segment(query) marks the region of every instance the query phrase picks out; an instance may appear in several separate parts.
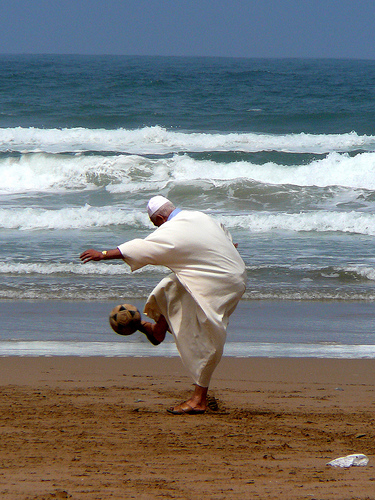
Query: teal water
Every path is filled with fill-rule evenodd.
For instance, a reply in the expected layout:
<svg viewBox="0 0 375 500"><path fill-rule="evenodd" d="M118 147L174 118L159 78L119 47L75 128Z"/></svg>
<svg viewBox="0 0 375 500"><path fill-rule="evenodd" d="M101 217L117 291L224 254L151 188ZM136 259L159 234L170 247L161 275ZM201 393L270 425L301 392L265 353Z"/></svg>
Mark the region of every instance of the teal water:
<svg viewBox="0 0 375 500"><path fill-rule="evenodd" d="M112 248L133 237L144 237L153 229L144 210L150 196L160 192L181 207L208 212L229 228L245 262L249 277L244 301L331 301L370 304L375 300L375 264L372 245L375 232L375 102L374 95L375 63L371 61L299 60L261 60L206 58L168 58L89 56L0 56L0 299L7 301L144 301L153 286L168 272L162 268L146 268L132 275L122 262L81 265L77 256L87 247Z"/></svg>
<svg viewBox="0 0 375 500"><path fill-rule="evenodd" d="M130 129L156 126L190 131L255 132L278 134L294 133L341 134L354 130L360 135L373 133L375 113L374 89L375 61L315 60L286 60L156 57L88 56L0 56L1 127L72 128L76 127L113 129L122 128Z"/></svg>

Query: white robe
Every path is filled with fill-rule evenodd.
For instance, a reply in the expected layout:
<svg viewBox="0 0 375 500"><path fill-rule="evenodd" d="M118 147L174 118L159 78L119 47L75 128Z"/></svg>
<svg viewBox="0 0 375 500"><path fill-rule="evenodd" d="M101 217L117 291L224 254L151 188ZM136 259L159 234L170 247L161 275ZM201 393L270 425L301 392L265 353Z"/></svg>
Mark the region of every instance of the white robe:
<svg viewBox="0 0 375 500"><path fill-rule="evenodd" d="M149 264L166 266L174 272L159 283L151 293L145 306L145 314L157 321L162 314L166 319L175 339L182 361L189 370L196 384L207 388L213 372L221 358L226 337L226 330L229 318L245 290L246 272L244 263L227 232L209 216L200 212L183 210L144 239L137 239L124 243L118 247L124 258L133 271Z"/></svg>

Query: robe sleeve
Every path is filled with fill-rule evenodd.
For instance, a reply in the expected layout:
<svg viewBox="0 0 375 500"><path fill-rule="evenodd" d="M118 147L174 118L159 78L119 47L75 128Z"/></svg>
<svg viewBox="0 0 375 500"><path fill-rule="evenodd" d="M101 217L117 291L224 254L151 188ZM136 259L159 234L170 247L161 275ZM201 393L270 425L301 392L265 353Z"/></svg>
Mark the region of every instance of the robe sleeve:
<svg viewBox="0 0 375 500"><path fill-rule="evenodd" d="M163 265L167 266L168 259L168 255L173 246L166 241L151 241L147 239L135 239L122 244L118 246L124 260L130 267L132 271L139 269L147 265Z"/></svg>

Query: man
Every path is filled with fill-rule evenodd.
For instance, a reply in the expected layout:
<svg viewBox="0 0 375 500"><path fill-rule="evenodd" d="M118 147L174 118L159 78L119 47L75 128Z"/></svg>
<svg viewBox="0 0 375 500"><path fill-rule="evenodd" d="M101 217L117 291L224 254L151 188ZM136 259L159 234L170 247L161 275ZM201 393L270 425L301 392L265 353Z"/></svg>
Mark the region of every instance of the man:
<svg viewBox="0 0 375 500"><path fill-rule="evenodd" d="M167 410L175 415L204 413L207 407L207 392L212 374L222 356L229 317L234 310L245 290L246 273L244 264L228 232L209 216L201 212L176 209L168 199L162 196L156 196L150 199L147 209L151 222L158 228L145 239L135 239L120 245L115 249L100 252L92 249L84 251L80 257L83 262L113 259L123 259L133 271L149 264L165 266L173 272L158 284L148 298L143 312L156 323L142 321L140 329L155 346L163 341L168 329L174 335L177 348L183 362L189 370L195 383L194 394L185 402Z"/></svg>

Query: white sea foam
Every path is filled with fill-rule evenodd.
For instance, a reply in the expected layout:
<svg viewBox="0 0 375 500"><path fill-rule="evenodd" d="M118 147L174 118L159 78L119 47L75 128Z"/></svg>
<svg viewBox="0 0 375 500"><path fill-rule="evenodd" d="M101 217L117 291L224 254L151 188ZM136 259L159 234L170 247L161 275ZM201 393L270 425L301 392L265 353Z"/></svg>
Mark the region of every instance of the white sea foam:
<svg viewBox="0 0 375 500"><path fill-rule="evenodd" d="M248 215L232 216L221 216L219 218L228 229L247 229L251 232L257 233L273 231L310 232L340 232L375 236L375 214L356 212L318 211L320 212L281 213L254 212Z"/></svg>
<svg viewBox="0 0 375 500"><path fill-rule="evenodd" d="M48 210L37 208L13 209L0 209L0 228L8 229L35 230L57 229L61 230L74 229L86 229L92 227L103 227L124 225L137 228L148 229L152 228L147 214L135 210L131 211L122 208L110 207L102 207L98 208L87 205L79 208L65 208L58 210ZM310 232L341 232L375 236L375 214L351 211L349 212L329 211L288 213L261 212L254 212L244 215L214 216L230 229L244 229L255 233L275 231Z"/></svg>
<svg viewBox="0 0 375 500"><path fill-rule="evenodd" d="M276 150L287 152L304 152L323 153L337 151L348 151L356 149L373 149L375 145L375 136L359 135L354 132L343 134L291 134L281 135L246 133L193 133L168 130L159 126L154 126L135 130L119 129L114 130L78 128L64 129L54 129L22 128L0 128L0 151L65 152L90 151L115 151L139 154L152 153L163 153L185 151L243 151L247 152Z"/></svg>
<svg viewBox="0 0 375 500"><path fill-rule="evenodd" d="M128 266L117 264L108 264L105 266L97 266L94 264L89 263L84 265L83 264L67 263L44 263L36 262L34 263L0 263L0 274L17 274L21 275L26 274L53 275L60 274L95 275L109 275L130 274L130 270Z"/></svg>
<svg viewBox="0 0 375 500"><path fill-rule="evenodd" d="M260 165L247 162L234 162L226 164L216 163L212 161L197 161L185 155L181 157L175 157L165 163L170 162L169 172L176 181L202 179L217 184L223 181L238 179L251 180L269 184L283 185L288 184L302 186L314 186L323 187L337 185L347 187L375 189L375 153L364 153L351 157L346 154L332 153L323 159L317 160L305 165L287 166L270 163Z"/></svg>
<svg viewBox="0 0 375 500"><path fill-rule="evenodd" d="M19 158L9 157L0 160L0 193L19 193L35 191L59 192L69 190L93 189L111 183L122 182L128 186L128 191L136 190L140 187L136 179L139 170L146 179L153 164L146 158L121 155L117 156L84 156L80 154L68 155L60 155L40 153L23 155Z"/></svg>
<svg viewBox="0 0 375 500"><path fill-rule="evenodd" d="M142 290L130 288L113 289L98 289L87 287L83 289L69 288L58 286L43 289L27 287L23 286L15 289L8 289L0 288L0 299L5 300L68 300L97 301L99 296L101 300L117 300L121 296L147 299L151 287L146 287ZM304 291L298 290L290 290L278 289L273 287L272 290L258 290L250 289L246 291L243 296L244 300L311 301L342 301L349 302L367 301L375 302L375 294L370 290L362 292L356 289L346 290L317 290L313 289Z"/></svg>
<svg viewBox="0 0 375 500"><path fill-rule="evenodd" d="M87 276L93 275L94 276L108 276L131 275L130 267L121 262L117 264L105 263L105 265L99 266L93 263L81 264L83 263L74 263L36 262L32 263L16 262L4 262L0 264L0 275L32 275L34 274L47 276L52 275L60 275L69 274ZM153 274L157 273L161 273L165 274L165 269L161 266L146 266L138 271L140 273L146 273L152 271Z"/></svg>
<svg viewBox="0 0 375 500"><path fill-rule="evenodd" d="M262 182L273 184L289 184L303 186L317 186L321 187L332 186L340 186L358 188L375 189L375 157L374 153L364 153L351 157L345 154L332 153L325 158L320 160L316 160L307 165L303 165L288 167L277 165L270 163L266 164L261 167L252 168L254 171L253 179ZM247 175L251 176L251 172Z"/></svg>
<svg viewBox="0 0 375 500"><path fill-rule="evenodd" d="M59 155L41 153L23 155L19 158L6 158L0 160L0 193L4 194L34 192L50 192L73 191L103 187L113 193L132 193L144 190L155 191L165 188L172 182L178 184L203 180L209 185L220 186L232 181L239 182L255 181L266 184L281 185L316 186L320 187L337 186L354 188L375 189L375 153L362 153L352 157L346 154L333 153L322 159L313 161L306 165L285 166L270 162L262 165L242 161L225 163L192 159L188 154L174 156L169 158L148 159L142 156L134 155L103 156Z"/></svg>
<svg viewBox="0 0 375 500"><path fill-rule="evenodd" d="M121 262L115 263L107 263L99 266L95 263L90 263L84 264L77 262L62 263L56 262L4 262L0 264L0 275L20 275L58 276L65 275L96 276L112 276L131 275L130 267ZM328 278L337 278L343 273L349 273L355 277L370 281L375 281L375 268L363 265L339 267L337 266L332 268L328 275L324 270L316 266L313 269L310 265L302 266L277 266L278 270L283 269L284 273L302 272L311 271L319 272L324 276ZM137 271L139 273L150 273L154 276L158 274L164 274L168 271L162 266L146 266ZM261 270L272 270L272 266L246 266L249 275Z"/></svg>
<svg viewBox="0 0 375 500"><path fill-rule="evenodd" d="M365 279L372 281L375 281L375 269L372 267L358 265L356 266L350 266L344 269L345 272L353 273L358 275ZM342 269L337 269L340 270Z"/></svg>
<svg viewBox="0 0 375 500"><path fill-rule="evenodd" d="M298 301L337 301L354 302L369 301L373 302L375 299L375 294L371 291L361 292L355 289L347 290L315 290L313 289L304 291L282 290L273 289L270 291L250 290L246 290L242 298L246 300L255 300Z"/></svg>
<svg viewBox="0 0 375 500"><path fill-rule="evenodd" d="M149 345L138 342L102 342L76 341L72 342L66 341L33 341L18 340L0 342L0 356L75 356L88 357L97 356L120 357L178 357L178 350L173 342L164 342L156 349L151 349ZM226 356L244 358L259 357L276 358L280 357L317 358L344 358L348 359L375 358L375 346L371 344L352 345L340 344L307 344L278 343L234 342L227 341L224 350Z"/></svg>
<svg viewBox="0 0 375 500"><path fill-rule="evenodd" d="M86 206L75 208L71 207L58 210L47 210L39 208L5 209L0 209L0 227L6 229L34 230L57 229L86 229L92 227L104 227L112 225L129 225L135 227L146 227L150 228L150 222L147 215L138 211L130 211L125 209L112 207L102 207L98 208L85 205Z"/></svg>

